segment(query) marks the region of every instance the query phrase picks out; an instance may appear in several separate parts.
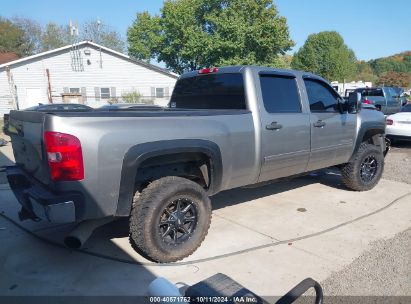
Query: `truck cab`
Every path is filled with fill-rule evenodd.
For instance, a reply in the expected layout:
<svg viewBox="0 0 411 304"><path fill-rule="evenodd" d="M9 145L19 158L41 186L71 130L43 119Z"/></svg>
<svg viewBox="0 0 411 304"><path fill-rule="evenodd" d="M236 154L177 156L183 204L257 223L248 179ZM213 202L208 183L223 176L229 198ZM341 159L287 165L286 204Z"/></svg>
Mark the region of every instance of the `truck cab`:
<svg viewBox="0 0 411 304"><path fill-rule="evenodd" d="M343 109L344 101L332 87L323 79L314 75L300 72L272 71L263 69L254 75L258 78L256 84L259 89L257 94L261 102L260 112L261 120L262 150L263 164L260 176L261 181L318 169L346 162L350 157L356 137L357 119L357 114Z"/></svg>

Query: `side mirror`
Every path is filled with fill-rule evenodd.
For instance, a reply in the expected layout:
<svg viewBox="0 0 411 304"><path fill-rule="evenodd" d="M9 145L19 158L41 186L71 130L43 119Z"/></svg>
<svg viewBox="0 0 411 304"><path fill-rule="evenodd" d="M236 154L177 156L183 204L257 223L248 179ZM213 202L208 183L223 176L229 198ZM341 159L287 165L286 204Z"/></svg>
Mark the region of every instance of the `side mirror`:
<svg viewBox="0 0 411 304"><path fill-rule="evenodd" d="M348 100L345 98L339 98L338 101L337 107L339 112L342 114L348 111L349 109L348 104Z"/></svg>
<svg viewBox="0 0 411 304"><path fill-rule="evenodd" d="M357 92L353 92L349 94L348 101L348 112L352 113L356 113L361 109L362 99L361 93Z"/></svg>

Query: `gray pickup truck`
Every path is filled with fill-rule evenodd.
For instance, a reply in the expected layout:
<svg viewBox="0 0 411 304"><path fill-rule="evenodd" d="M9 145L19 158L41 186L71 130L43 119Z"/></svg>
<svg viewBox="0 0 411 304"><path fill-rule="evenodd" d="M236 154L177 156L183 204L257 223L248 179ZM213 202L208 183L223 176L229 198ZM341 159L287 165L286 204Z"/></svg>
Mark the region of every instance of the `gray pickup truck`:
<svg viewBox="0 0 411 304"><path fill-rule="evenodd" d="M52 222L79 224L65 240L67 246L80 247L96 226L119 217L129 217L130 242L136 250L149 259L159 262L173 262L192 254L200 245L206 236L211 220L211 206L209 197L221 191L334 166L340 167L344 184L350 189L358 191L369 190L377 184L383 172L385 144L385 121L382 112L361 109L361 96L353 93L348 101L344 101L324 79L310 73L261 67L240 66L207 69L183 74L177 82L168 108L160 109L77 112L55 112L11 111L8 132L11 136L16 165L7 168L8 182L22 206L21 219L42 219Z"/></svg>
<svg viewBox="0 0 411 304"><path fill-rule="evenodd" d="M374 88L359 88L354 91L356 93L361 93L362 99L363 104L366 104L374 106L386 115L394 114L400 112L402 106L404 102L404 97L400 97L401 93L399 89L394 87L376 87Z"/></svg>

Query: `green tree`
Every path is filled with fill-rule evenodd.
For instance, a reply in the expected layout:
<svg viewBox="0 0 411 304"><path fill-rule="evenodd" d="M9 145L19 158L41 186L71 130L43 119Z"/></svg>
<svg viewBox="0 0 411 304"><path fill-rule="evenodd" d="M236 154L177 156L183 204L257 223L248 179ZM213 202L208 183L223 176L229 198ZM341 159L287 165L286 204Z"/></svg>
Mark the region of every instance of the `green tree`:
<svg viewBox="0 0 411 304"><path fill-rule="evenodd" d="M279 58L282 63L279 67L287 69L291 69L291 64L294 56L286 54L279 57Z"/></svg>
<svg viewBox="0 0 411 304"><path fill-rule="evenodd" d="M125 50L125 41L118 32L113 29L109 26L98 21L89 21L82 24L81 35L80 34L81 40L88 40L102 45L109 48L123 53Z"/></svg>
<svg viewBox="0 0 411 304"><path fill-rule="evenodd" d="M30 55L31 51L27 44L25 34L19 27L13 24L10 20L0 17L0 52L12 52L16 53L20 57Z"/></svg>
<svg viewBox="0 0 411 304"><path fill-rule="evenodd" d="M356 60L354 52L345 45L344 41L340 34L334 31L325 31L319 33L310 35L305 43L293 57L292 67L296 69L300 69L318 74L330 81L339 80L337 81L342 81L347 78L352 78L355 72L356 68L355 64Z"/></svg>
<svg viewBox="0 0 411 304"><path fill-rule="evenodd" d="M128 45L128 53L137 59L149 61L159 55L163 41L162 33L161 32L160 17L156 16L152 17L148 12L144 12L140 13L137 13L136 18L132 26L128 29L127 33Z"/></svg>
<svg viewBox="0 0 411 304"><path fill-rule="evenodd" d="M378 75L391 71L403 73L411 73L411 51L407 51L402 53L387 57L381 58L376 59L369 62L375 73Z"/></svg>
<svg viewBox="0 0 411 304"><path fill-rule="evenodd" d="M357 61L356 64L356 73L354 77L350 80L356 80L369 81L373 83L377 82L378 77L374 72L371 66L368 62L364 61Z"/></svg>
<svg viewBox="0 0 411 304"><path fill-rule="evenodd" d="M378 85L387 86L393 86L407 88L411 85L411 75L410 73L406 73L390 71L385 73L381 74L377 82Z"/></svg>
<svg viewBox="0 0 411 304"><path fill-rule="evenodd" d="M177 73L209 66L231 65L238 64L250 64L276 66L286 66L286 61L279 57L285 54L294 44L290 38L286 19L278 15L276 7L271 0L182 0L174 1L166 0L159 16L152 16L147 12L137 14L136 19L128 31L129 54L137 58L147 60L156 59L165 63L167 67Z"/></svg>

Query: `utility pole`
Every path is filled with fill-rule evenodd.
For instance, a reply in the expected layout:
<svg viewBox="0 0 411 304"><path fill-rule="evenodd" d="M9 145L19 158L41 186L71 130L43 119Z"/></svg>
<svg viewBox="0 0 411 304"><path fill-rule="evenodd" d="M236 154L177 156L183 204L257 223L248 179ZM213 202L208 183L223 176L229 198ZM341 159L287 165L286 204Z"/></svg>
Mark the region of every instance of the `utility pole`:
<svg viewBox="0 0 411 304"><path fill-rule="evenodd" d="M102 67L102 60L101 43L101 30L100 32L101 26L101 22L99 18L97 18L97 36L99 47L99 53L100 61L99 59L100 67L101 69Z"/></svg>

